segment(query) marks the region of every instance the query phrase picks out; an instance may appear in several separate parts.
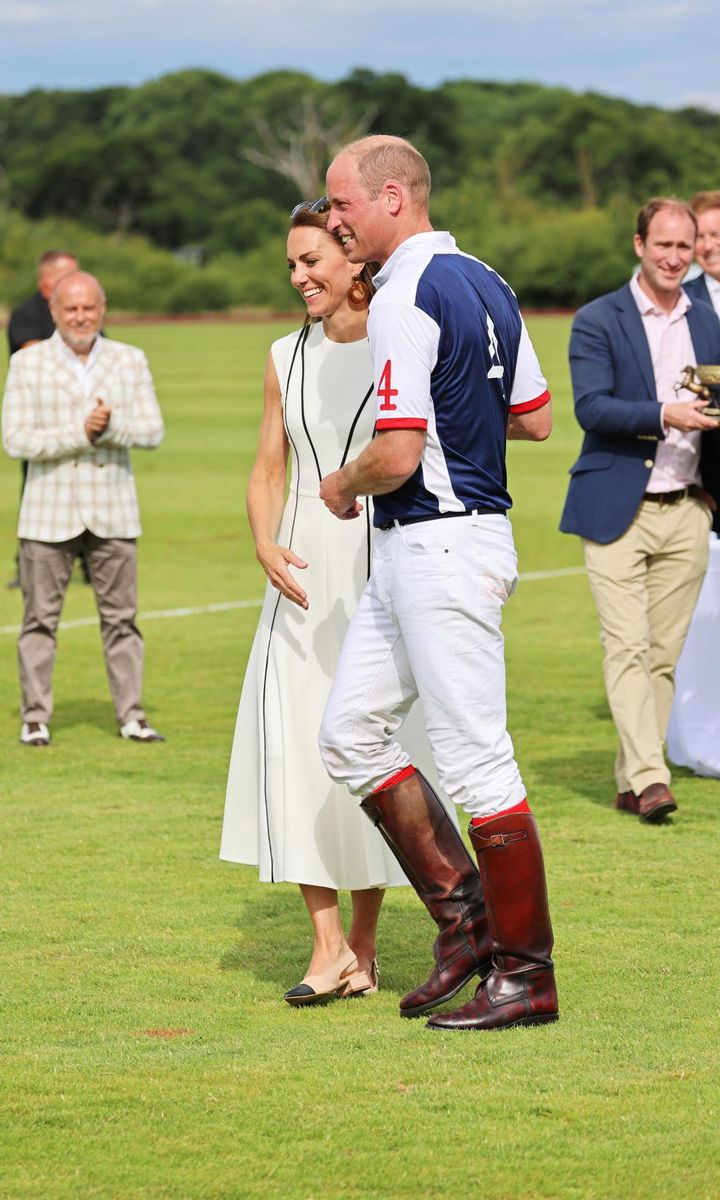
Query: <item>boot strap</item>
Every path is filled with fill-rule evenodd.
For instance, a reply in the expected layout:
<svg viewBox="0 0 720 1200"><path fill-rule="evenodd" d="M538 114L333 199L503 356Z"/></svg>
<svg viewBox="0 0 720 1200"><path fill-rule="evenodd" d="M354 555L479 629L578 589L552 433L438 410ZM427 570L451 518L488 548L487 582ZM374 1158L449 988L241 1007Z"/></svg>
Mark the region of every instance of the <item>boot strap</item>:
<svg viewBox="0 0 720 1200"><path fill-rule="evenodd" d="M472 839L478 850L484 850L492 848L496 848L522 840L527 837L527 832L523 830L516 831L504 834L500 833L491 835L486 837L479 833L477 826L471 827L472 833Z"/></svg>

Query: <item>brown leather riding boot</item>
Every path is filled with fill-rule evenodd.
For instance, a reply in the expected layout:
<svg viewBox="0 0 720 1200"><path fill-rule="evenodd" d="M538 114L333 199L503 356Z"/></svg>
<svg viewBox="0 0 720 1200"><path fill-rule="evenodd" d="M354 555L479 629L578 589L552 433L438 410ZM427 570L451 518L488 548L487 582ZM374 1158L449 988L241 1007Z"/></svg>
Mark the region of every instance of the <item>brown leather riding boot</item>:
<svg viewBox="0 0 720 1200"><path fill-rule="evenodd" d="M488 978L478 988L474 999L457 1011L433 1016L427 1024L433 1028L486 1030L550 1022L558 1019L558 1002L551 954L553 938L549 913L542 853L534 817L528 812L502 814L469 831L478 860L494 947L494 967Z"/></svg>
<svg viewBox="0 0 720 1200"><path fill-rule="evenodd" d="M436 965L426 983L403 998L400 1003L401 1016L419 1016L452 998L475 975L484 976L492 968L492 947L480 878L460 836L441 802L425 778L418 771L363 799L361 806L383 837L440 930L433 949Z"/></svg>

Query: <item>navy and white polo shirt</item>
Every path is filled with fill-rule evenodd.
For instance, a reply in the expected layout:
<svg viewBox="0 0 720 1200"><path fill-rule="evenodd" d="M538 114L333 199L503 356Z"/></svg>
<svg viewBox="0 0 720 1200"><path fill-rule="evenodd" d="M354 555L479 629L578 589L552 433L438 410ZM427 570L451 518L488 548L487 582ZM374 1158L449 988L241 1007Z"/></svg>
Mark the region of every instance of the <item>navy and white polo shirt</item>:
<svg viewBox="0 0 720 1200"><path fill-rule="evenodd" d="M512 505L506 486L506 429L509 410L519 414L541 407L551 398L512 289L486 264L459 251L453 237L444 231L415 234L400 245L374 279L378 290L371 303L368 328L376 382L377 430L426 429L426 446L416 472L395 492L375 497L374 522L381 526L395 519L429 516L478 508L504 512Z"/></svg>

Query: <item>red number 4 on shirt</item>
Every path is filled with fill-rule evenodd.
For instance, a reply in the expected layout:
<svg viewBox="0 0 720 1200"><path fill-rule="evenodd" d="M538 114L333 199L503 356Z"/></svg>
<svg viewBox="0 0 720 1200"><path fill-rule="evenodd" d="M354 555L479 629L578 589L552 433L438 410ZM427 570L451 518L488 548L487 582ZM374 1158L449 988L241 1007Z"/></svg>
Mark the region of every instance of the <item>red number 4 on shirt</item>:
<svg viewBox="0 0 720 1200"><path fill-rule="evenodd" d="M381 374L378 386L377 393L379 397L383 398L383 402L379 407L381 411L393 410L397 410L397 405L391 402L391 398L398 395L398 389L392 388L391 381L391 361L389 358L386 362Z"/></svg>

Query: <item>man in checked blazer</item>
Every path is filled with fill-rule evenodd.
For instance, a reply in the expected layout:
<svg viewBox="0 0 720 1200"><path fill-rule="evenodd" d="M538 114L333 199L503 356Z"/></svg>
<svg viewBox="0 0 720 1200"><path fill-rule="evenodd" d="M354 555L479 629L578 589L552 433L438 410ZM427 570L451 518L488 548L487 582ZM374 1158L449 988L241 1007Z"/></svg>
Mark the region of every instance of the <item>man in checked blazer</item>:
<svg viewBox="0 0 720 1200"><path fill-rule="evenodd" d="M51 311L57 329L51 338L18 351L11 360L2 410L3 445L12 458L29 460L29 469L19 517L20 573L25 612L17 646L22 700L21 742L30 746L48 746L57 627L74 560L81 547L85 552L100 617L103 652L121 737L148 743L165 740L147 722L142 706L143 642L136 624L136 539L141 532L136 491L128 451L130 447L154 448L161 443L165 429L145 356L139 349L112 341L99 334L107 307L102 287L95 277L77 270L60 279L51 297Z"/></svg>
<svg viewBox="0 0 720 1200"><path fill-rule="evenodd" d="M676 810L663 748L673 697L674 673L706 569L710 532L720 499L720 433L717 421L702 412L707 402L676 386L686 365L720 363L720 321L710 305L689 298L681 286L695 247L696 219L688 204L664 197L652 199L639 212L634 246L641 268L630 283L578 310L570 339L570 362L577 419L585 433L580 455L573 467L560 529L580 535L601 629L606 689L620 744L615 767L617 789L615 807L654 825Z"/></svg>

